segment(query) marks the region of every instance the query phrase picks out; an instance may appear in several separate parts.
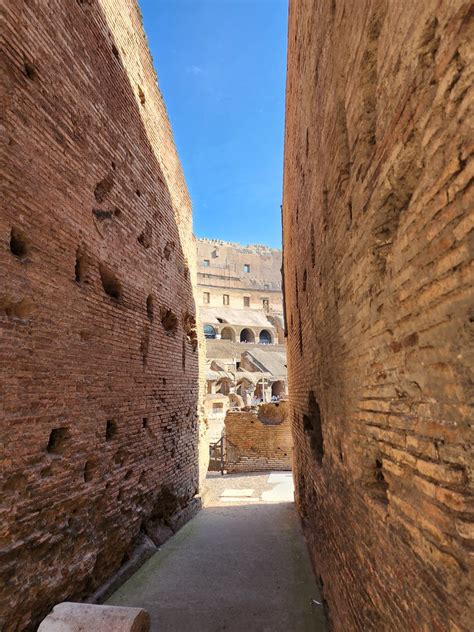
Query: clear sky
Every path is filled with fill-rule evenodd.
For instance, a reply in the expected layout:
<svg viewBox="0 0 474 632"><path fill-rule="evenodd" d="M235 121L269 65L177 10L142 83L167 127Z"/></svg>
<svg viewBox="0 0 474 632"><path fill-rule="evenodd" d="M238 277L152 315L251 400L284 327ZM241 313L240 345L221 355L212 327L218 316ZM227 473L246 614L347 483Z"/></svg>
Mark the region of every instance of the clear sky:
<svg viewBox="0 0 474 632"><path fill-rule="evenodd" d="M287 21L287 0L139 0L148 39L194 209L194 231L197 236L247 243L261 243L276 247L281 245L280 207L282 192L282 177Z"/></svg>

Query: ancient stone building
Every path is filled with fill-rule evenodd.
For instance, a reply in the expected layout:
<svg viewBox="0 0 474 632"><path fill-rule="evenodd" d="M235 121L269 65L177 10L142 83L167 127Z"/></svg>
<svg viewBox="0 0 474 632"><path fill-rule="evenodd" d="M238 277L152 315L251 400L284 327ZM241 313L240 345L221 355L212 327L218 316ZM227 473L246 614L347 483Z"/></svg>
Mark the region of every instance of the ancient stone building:
<svg viewBox="0 0 474 632"><path fill-rule="evenodd" d="M3 8L6 45L3 61L2 210L0 221L0 345L2 501L1 529L0 628L5 631L28 629L60 601L88 596L126 560L139 534L152 536L157 523L169 524L173 516L188 505L198 491L198 449L200 388L195 303L195 245L192 235L191 206L135 0L11 0Z"/></svg>
<svg viewBox="0 0 474 632"><path fill-rule="evenodd" d="M284 336L283 299L281 284L281 250L259 245L244 246L234 243L200 238L197 242L197 293L200 316L206 338L207 378L207 391L205 402L210 431L209 440L218 440L224 427L226 408L284 397L287 392L286 354ZM221 402L221 395L227 396L233 401Z"/></svg>
<svg viewBox="0 0 474 632"><path fill-rule="evenodd" d="M415 630L438 631L472 629L473 464L472 457L472 372L472 274L473 4L467 0L405 2L295 0L290 3L284 188L284 268L287 314L289 383L294 434L297 501L335 630Z"/></svg>
<svg viewBox="0 0 474 632"><path fill-rule="evenodd" d="M198 303L207 338L229 340L235 342L270 344L283 343L283 301L281 283L281 250L259 245L246 246L217 240L199 239L197 243L198 277Z"/></svg>

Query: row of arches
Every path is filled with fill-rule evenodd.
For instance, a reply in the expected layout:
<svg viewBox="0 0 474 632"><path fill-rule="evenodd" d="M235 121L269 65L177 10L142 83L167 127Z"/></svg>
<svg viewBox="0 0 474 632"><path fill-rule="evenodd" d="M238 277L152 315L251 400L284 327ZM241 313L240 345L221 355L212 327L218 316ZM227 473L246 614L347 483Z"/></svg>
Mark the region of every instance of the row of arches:
<svg viewBox="0 0 474 632"><path fill-rule="evenodd" d="M255 332L248 328L245 328L240 331L239 338L239 342L250 343L256 343L256 337ZM220 338L224 340L236 341L236 333L232 327L224 327L220 333ZM264 329L258 333L258 343L263 344L272 344L273 340L271 334L268 330ZM216 339L218 335L217 330L210 324L204 326L204 334L206 339Z"/></svg>
<svg viewBox="0 0 474 632"><path fill-rule="evenodd" d="M235 387L235 393L241 396L250 389L254 391L255 396L258 398L263 398L263 384L259 380L255 386L249 380L243 379L238 381ZM282 380L278 380L271 384L271 397L283 398L286 394L287 389L286 382ZM217 382L217 389L215 391L223 395L233 395L232 391L235 383L229 379L223 378Z"/></svg>

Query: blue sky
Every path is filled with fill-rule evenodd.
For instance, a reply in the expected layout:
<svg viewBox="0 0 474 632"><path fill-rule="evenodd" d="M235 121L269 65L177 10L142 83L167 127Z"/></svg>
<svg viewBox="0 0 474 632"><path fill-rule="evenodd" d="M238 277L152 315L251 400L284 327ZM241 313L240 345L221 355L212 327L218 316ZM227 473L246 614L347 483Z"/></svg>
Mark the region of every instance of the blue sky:
<svg viewBox="0 0 474 632"><path fill-rule="evenodd" d="M287 21L287 0L139 0L143 16L144 24L194 209L194 232L199 237L207 237L247 243L263 243L277 248L281 245L280 207L282 192L282 177Z"/></svg>

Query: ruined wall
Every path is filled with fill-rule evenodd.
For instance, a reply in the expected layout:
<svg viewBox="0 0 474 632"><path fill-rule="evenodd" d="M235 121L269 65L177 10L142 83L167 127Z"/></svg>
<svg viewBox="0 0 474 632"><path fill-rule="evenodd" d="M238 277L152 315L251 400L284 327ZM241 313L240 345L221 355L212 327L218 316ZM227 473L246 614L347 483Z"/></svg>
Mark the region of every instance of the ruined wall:
<svg viewBox="0 0 474 632"><path fill-rule="evenodd" d="M2 163L4 171L0 225L0 376L2 475L0 626L5 631L26 629L59 601L79 599L89 594L119 567L140 531L147 531L148 517L165 520L188 504L198 490L198 448L200 391L193 288L196 272L190 202L135 0L11 0L4 9L6 45L2 59L3 101Z"/></svg>
<svg viewBox="0 0 474 632"><path fill-rule="evenodd" d="M282 254L281 250L261 245L245 245L217 240L203 239L197 239L197 258L199 283L216 287L233 288L243 288L261 290L281 291L281 260ZM243 271L246 263L250 268L249 272ZM209 265L204 265L205 260L209 261Z"/></svg>
<svg viewBox="0 0 474 632"><path fill-rule="evenodd" d="M287 403L283 401L278 403L261 404L256 408L234 411L228 410L225 420L226 454L225 464L228 472L246 472L272 470L291 470L292 446L292 441L290 420L287 411Z"/></svg>
<svg viewBox="0 0 474 632"><path fill-rule="evenodd" d="M467 406L472 394L472 277L472 144L473 6L465 0L408 2L303 0L290 2L284 189L284 248L291 414L295 438L296 495L314 563L322 582L335 630L468 630L472 624L472 567L469 557L474 541L473 523L472 410Z"/></svg>

